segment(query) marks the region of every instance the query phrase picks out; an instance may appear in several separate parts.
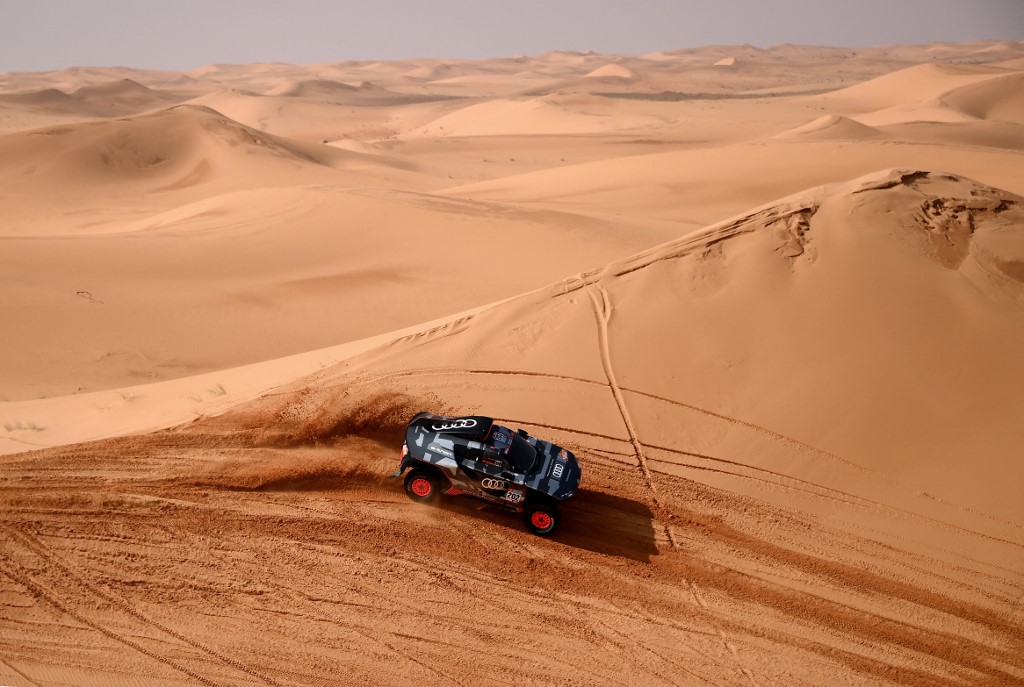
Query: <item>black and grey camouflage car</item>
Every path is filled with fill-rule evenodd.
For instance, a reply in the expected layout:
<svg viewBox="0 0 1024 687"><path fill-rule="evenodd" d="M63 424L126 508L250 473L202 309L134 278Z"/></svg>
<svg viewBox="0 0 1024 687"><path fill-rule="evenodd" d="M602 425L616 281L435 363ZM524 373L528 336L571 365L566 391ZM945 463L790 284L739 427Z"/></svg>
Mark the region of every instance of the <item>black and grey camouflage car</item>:
<svg viewBox="0 0 1024 687"><path fill-rule="evenodd" d="M581 474L580 465L572 453L551 443L531 436L521 428L515 432L483 416L447 417L419 412L408 425L399 470L391 476L398 477L408 468L404 483L406 492L415 501L432 502L442 493L450 495L469 495L522 514L527 528L535 534L546 536L555 531L559 523L557 504L576 496Z"/></svg>

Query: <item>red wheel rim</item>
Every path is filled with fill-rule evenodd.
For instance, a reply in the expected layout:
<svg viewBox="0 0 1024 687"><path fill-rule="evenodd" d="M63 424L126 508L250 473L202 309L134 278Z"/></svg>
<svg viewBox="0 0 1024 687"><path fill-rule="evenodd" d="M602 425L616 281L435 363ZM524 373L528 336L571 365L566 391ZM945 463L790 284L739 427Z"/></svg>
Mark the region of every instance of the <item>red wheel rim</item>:
<svg viewBox="0 0 1024 687"><path fill-rule="evenodd" d="M531 514L531 522L534 527L541 530L547 529L551 526L553 519L550 515L542 511L536 511Z"/></svg>
<svg viewBox="0 0 1024 687"><path fill-rule="evenodd" d="M423 477L418 477L410 482L410 488L414 495L421 497L428 496L431 492L432 486L429 480Z"/></svg>

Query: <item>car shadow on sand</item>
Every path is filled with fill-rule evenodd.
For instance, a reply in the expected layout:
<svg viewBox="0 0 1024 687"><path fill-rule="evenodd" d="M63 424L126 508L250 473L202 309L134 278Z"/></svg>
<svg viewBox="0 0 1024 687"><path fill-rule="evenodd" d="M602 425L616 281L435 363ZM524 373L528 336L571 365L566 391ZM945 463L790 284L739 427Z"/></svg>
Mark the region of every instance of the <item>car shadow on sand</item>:
<svg viewBox="0 0 1024 687"><path fill-rule="evenodd" d="M638 561L647 562L659 553L656 543L654 517L652 512L646 504L635 500L603 492L583 490L576 497L562 508L563 521L560 530L554 534L554 539L563 543L600 554L627 558Z"/></svg>
<svg viewBox="0 0 1024 687"><path fill-rule="evenodd" d="M558 506L562 521L557 531L547 539L565 545L604 555L618 557L646 563L659 553L656 542L652 510L642 502L602 492L582 490L574 499ZM519 514L466 497L446 497L433 506L470 517L483 518L496 525L526 533L522 518Z"/></svg>

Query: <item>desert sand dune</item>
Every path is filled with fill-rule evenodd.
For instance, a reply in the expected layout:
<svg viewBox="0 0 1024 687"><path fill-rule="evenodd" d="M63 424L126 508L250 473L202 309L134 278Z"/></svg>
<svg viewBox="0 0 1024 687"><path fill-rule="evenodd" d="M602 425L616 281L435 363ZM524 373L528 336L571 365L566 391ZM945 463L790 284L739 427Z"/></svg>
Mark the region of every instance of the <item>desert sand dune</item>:
<svg viewBox="0 0 1024 687"><path fill-rule="evenodd" d="M73 95L79 99L86 101L106 101L130 99L143 100L160 100L160 95L143 85L130 79L123 79L116 81L84 86L74 91Z"/></svg>
<svg viewBox="0 0 1024 687"><path fill-rule="evenodd" d="M593 105L595 100L563 95L509 100L496 99L470 105L432 121L426 125L405 135L406 139L423 136L445 137L568 134L618 133L642 130L658 123L658 119L649 115L627 115L623 113L610 114Z"/></svg>
<svg viewBox="0 0 1024 687"><path fill-rule="evenodd" d="M957 98L958 89L954 89L939 97L920 102L894 106L858 116L859 120L866 124L874 126L884 126L918 122L929 122L955 124L970 124L980 121L1000 121L994 118L980 117L976 115L1004 115L1016 124L1021 118L1019 109L1013 101L1002 89L998 89L998 95L989 101L984 98L973 104L969 99ZM1010 80L1007 85L1011 84L1016 80ZM983 94L986 89L980 89ZM970 104L963 106L965 102Z"/></svg>
<svg viewBox="0 0 1024 687"><path fill-rule="evenodd" d="M601 312L616 319L619 339L613 361L620 383L657 396L673 397L681 387L700 405L712 399L723 415L741 416L846 456L863 455L858 464L871 470L898 473L910 447L937 468L932 480L968 467L938 468L952 460L986 461L977 471L981 483L1000 470L1011 470L1000 488L1015 489L1017 466L1008 460L1021 438L1009 430L1021 404L1004 375L1024 365L1017 353L1024 331L1020 318L1004 317L1023 294L1019 269L1024 253L1020 197L939 173L895 171L802 193L588 274L581 275L477 317L456 336L444 336L433 346L418 344L400 364L401 346L386 350L380 364L392 371L427 369L427 360L444 359L457 368L506 369L518 363L529 372L601 380L600 360L570 354L573 341L585 337L573 327L590 328L586 315L596 292ZM966 505L1020 515L1020 507L1008 491ZM743 300L760 297L773 304L753 321ZM954 420L969 409L985 420L969 429ZM526 350L519 338L527 332L545 333ZM970 353L983 340L990 354L980 359ZM787 403L764 403L784 388ZM850 408L849 398L868 398L873 402ZM851 369L850 388L834 384ZM831 466L839 482L853 477ZM943 361L962 360L956 369L946 369ZM456 346L443 356L431 349ZM723 371L709 372L708 364L724 366ZM713 386L704 387L702 376L714 379ZM872 274L871 285L862 282L864 273ZM731 314L748 312L741 321Z"/></svg>
<svg viewBox="0 0 1024 687"><path fill-rule="evenodd" d="M500 59L211 65L184 73L96 67L0 75L0 684L16 686L310 684L845 685L1006 685L1023 683L1024 508L1020 502L1024 356L1024 145L1018 41L863 47L718 45L637 56L558 51ZM453 498L434 508L410 502L393 479L406 421L416 411L487 414L570 448L583 462L583 484L553 539L528 536L517 516Z"/></svg>
<svg viewBox="0 0 1024 687"><path fill-rule="evenodd" d="M358 92L358 87L339 82L320 79L294 82L290 83L286 82L266 93L265 95L280 95L298 97L334 96Z"/></svg>
<svg viewBox="0 0 1024 687"><path fill-rule="evenodd" d="M598 264L626 248L640 248L665 235L657 230L625 231L621 222L406 193L350 187L343 175L334 186L321 177L319 185L225 192L212 182L216 193L160 213L150 207L141 219L127 208L121 222L82 227L66 236L6 238L2 268L12 281L4 293L24 308L17 313L18 338L3 340L3 394L9 399L112 388L212 371L375 335L519 293L559 277L570 266L577 270ZM479 251L497 251L509 264L480 259ZM75 330L76 348L70 353L60 331ZM277 324L270 333L260 324L271 315ZM530 270L514 270L517 260L529 260ZM32 356L17 353L31 339ZM38 264L43 255L54 256L46 266ZM549 251L534 255L542 243Z"/></svg>
<svg viewBox="0 0 1024 687"><path fill-rule="evenodd" d="M823 100L840 103L855 103L860 108L880 109L900 105L906 105L936 99L958 88L1009 74L1011 70L1001 67L982 65L923 64L887 75L823 96Z"/></svg>
<svg viewBox="0 0 1024 687"><path fill-rule="evenodd" d="M973 147L952 149L946 145L865 141L852 146L840 140L814 140L798 141L783 138L725 146L653 153L566 166L459 186L445 192L453 196L572 210L596 206L636 217L661 218L700 227L821 181L834 182L865 174L882 165L914 164L923 168L946 169L1002 186L1016 193L1024 193L1024 178L1019 151Z"/></svg>
<svg viewBox="0 0 1024 687"><path fill-rule="evenodd" d="M18 105L25 106L34 110L46 113L62 113L88 115L95 114L90 110L86 110L81 101L58 89L49 88L40 91L0 95L0 103L8 105Z"/></svg>
<svg viewBox="0 0 1024 687"><path fill-rule="evenodd" d="M432 81L465 75L465 70L460 65L451 63L439 62L428 62L401 74L402 78L415 80Z"/></svg>
<svg viewBox="0 0 1024 687"><path fill-rule="evenodd" d="M120 183L130 190L154 193L170 191L206 183L229 189L250 188L254 177L268 183L315 180L325 175L333 181L343 180L373 186L375 174L391 175L414 188L416 175L402 172L414 165L341 151L336 148L275 135L234 120L205 105L189 103L139 116L16 133L0 138L0 145L8 162L5 171L9 188L48 186L47 195L56 187L59 195L94 191L102 186L118 196ZM48 160L46 165L33 164L38 155ZM21 179L26 170L33 178ZM25 195L18 200L31 200Z"/></svg>
<svg viewBox="0 0 1024 687"><path fill-rule="evenodd" d="M1024 410L1015 387L1024 327L1006 314L1020 308L1023 199L961 178L905 169L802 193L469 317L402 338L222 415L174 431L4 458L5 475L31 487L6 486L11 521L2 528L8 597L20 616L18 670L42 680L103 681L116 670L148 674L148 681L307 683L342 670L356 682L483 680L498 674L557 682L567 672L586 684L706 683L819 684L823 676L853 684L1012 684L1024 675L1017 646L1023 630L1011 611L1021 588L1022 514L1014 492L1022 476L1015 456L1023 438L1011 419ZM383 475L397 461L396 435L412 410L425 405L458 413L485 407L506 421L555 437L584 458L588 484L553 542L532 541L505 515L457 503L433 509L410 503ZM466 640L507 647L482 666L449 646ZM555 649L565 658L556 663L522 661L528 653Z"/></svg>
<svg viewBox="0 0 1024 687"><path fill-rule="evenodd" d="M193 99L188 103L211 107L235 120L264 131L302 140L318 142L329 141L344 137L366 139L392 138L416 128L446 113L466 106L466 100L425 95L419 96L371 88L352 93L343 97L298 98L287 96L263 96L253 93L241 93L235 90L222 90Z"/></svg>
<svg viewBox="0 0 1024 687"><path fill-rule="evenodd" d="M637 76L630 68L617 64L608 64L591 71L586 74L584 78L607 78L632 79Z"/></svg>
<svg viewBox="0 0 1024 687"><path fill-rule="evenodd" d="M181 76L180 72L159 71L118 67L72 67L50 72L11 72L0 77L0 91L8 93L12 92L40 90L44 88L53 88L71 93L84 87L115 83L124 80L128 80L147 85L153 82L164 82Z"/></svg>
<svg viewBox="0 0 1024 687"><path fill-rule="evenodd" d="M1024 57L1013 59L1001 62L995 63L995 66L998 66L1017 70L1024 69Z"/></svg>
<svg viewBox="0 0 1024 687"><path fill-rule="evenodd" d="M69 122L136 114L184 102L190 96L166 91L156 91L129 79L84 86L70 93L54 88L25 92L0 94L0 107L12 111L10 115L20 114L21 118L17 125L6 125L1 130L25 129L48 125L58 121Z"/></svg>
<svg viewBox="0 0 1024 687"><path fill-rule="evenodd" d="M0 136L4 133L85 121L96 118L99 114L93 107L70 96L63 91L53 88L47 88L42 90L4 94L0 94Z"/></svg>
<svg viewBox="0 0 1024 687"><path fill-rule="evenodd" d="M979 119L1003 121L1024 124L1024 71L993 78L980 83L962 87L941 97L944 105Z"/></svg>
<svg viewBox="0 0 1024 687"><path fill-rule="evenodd" d="M839 115L825 115L813 121L779 134L779 138L788 138L799 137L814 140L874 140L885 137L884 132L872 127L864 125L853 119Z"/></svg>
<svg viewBox="0 0 1024 687"><path fill-rule="evenodd" d="M918 141L935 145L958 145L979 146L1018 151L1024 149L1024 125L1008 122L971 121L967 122L931 122L914 121L887 125L878 129L904 141Z"/></svg>
<svg viewBox="0 0 1024 687"><path fill-rule="evenodd" d="M399 173L376 159L324 146L283 139L239 124L206 107L181 106L138 117L89 123L8 135L0 139L0 150L6 162L0 173L8 216L2 233L7 236L30 235L63 235L111 231L111 225L95 221L95 212L115 198L124 202L130 215L143 207L168 209L181 201L184 192L191 201L198 186L207 194L250 187L254 175L265 182L296 183L327 177L339 182L346 175L334 173L352 162L365 172L365 160L381 169Z"/></svg>

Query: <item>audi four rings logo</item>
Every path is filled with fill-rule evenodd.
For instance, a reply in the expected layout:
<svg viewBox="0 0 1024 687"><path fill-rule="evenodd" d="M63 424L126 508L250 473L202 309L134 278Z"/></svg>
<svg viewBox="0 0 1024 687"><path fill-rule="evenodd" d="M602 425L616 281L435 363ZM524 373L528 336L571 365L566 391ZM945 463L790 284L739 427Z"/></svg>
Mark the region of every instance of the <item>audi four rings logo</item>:
<svg viewBox="0 0 1024 687"><path fill-rule="evenodd" d="M563 472L564 465L560 463L556 463L552 471L552 476L555 478L560 478Z"/></svg>
<svg viewBox="0 0 1024 687"><path fill-rule="evenodd" d="M504 481L490 478L484 478L481 482L482 487L486 489L490 489L499 490L506 488L506 484Z"/></svg>
<svg viewBox="0 0 1024 687"><path fill-rule="evenodd" d="M475 427L477 424L476 420L472 419L461 419L448 423L443 423L439 425L432 425L431 428L434 431L445 431L455 429L466 429Z"/></svg>

